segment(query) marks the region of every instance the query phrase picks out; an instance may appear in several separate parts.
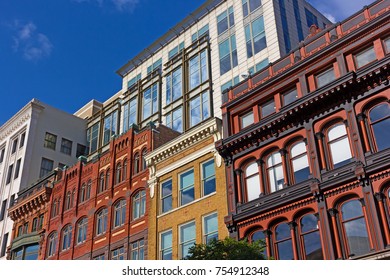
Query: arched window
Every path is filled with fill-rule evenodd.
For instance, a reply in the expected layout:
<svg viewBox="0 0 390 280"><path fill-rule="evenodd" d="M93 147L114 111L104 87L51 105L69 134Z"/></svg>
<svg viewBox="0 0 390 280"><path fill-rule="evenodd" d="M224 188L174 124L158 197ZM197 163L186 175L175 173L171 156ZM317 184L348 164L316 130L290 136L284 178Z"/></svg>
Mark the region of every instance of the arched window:
<svg viewBox="0 0 390 280"><path fill-rule="evenodd" d="M134 165L133 170L134 174L137 174L139 171L139 155L137 152L134 156Z"/></svg>
<svg viewBox="0 0 390 280"><path fill-rule="evenodd" d="M72 208L75 200L75 193L76 193L75 189L73 189L71 197L70 206L70 208Z"/></svg>
<svg viewBox="0 0 390 280"><path fill-rule="evenodd" d="M127 159L125 159L123 165L123 170L122 175L123 173L122 181L125 181L127 178L127 164L128 166L127 161Z"/></svg>
<svg viewBox="0 0 390 280"><path fill-rule="evenodd" d="M84 216L77 224L77 244L80 244L86 241L87 231L88 219L85 217Z"/></svg>
<svg viewBox="0 0 390 280"><path fill-rule="evenodd" d="M143 191L139 191L136 195L133 196L132 202L133 207L132 216L133 220L141 217L144 216L146 208L146 194L145 190L141 190Z"/></svg>
<svg viewBox="0 0 390 280"><path fill-rule="evenodd" d="M386 102L377 105L370 110L369 115L369 120L371 128L375 141L376 147L376 151L380 151L390 147L390 111L389 104Z"/></svg>
<svg viewBox="0 0 390 280"><path fill-rule="evenodd" d="M245 172L245 178L244 176L245 184L245 189L247 201L250 201L255 199L258 198L261 192L260 186L260 182L258 165L255 161L247 166L244 172Z"/></svg>
<svg viewBox="0 0 390 280"><path fill-rule="evenodd" d="M57 214L57 201L55 198L52 205L51 213L51 217L55 217Z"/></svg>
<svg viewBox="0 0 390 280"><path fill-rule="evenodd" d="M267 170L268 180L270 188L270 192L274 192L283 188L284 181L284 177L282 164L282 160L280 152L275 152L268 156L266 163L267 167Z"/></svg>
<svg viewBox="0 0 390 280"><path fill-rule="evenodd" d="M120 163L118 163L116 167L116 169L115 184L116 184L120 183L122 178L122 167Z"/></svg>
<svg viewBox="0 0 390 280"><path fill-rule="evenodd" d="M346 129L345 125L342 123L338 123L329 129L327 135L328 139L328 143L330 154L332 164L334 168L342 166L350 162L350 160L352 157L350 146Z"/></svg>
<svg viewBox="0 0 390 280"><path fill-rule="evenodd" d="M290 226L286 223L282 223L275 227L275 246L276 258L280 260L293 260L294 258L291 235Z"/></svg>
<svg viewBox="0 0 390 280"><path fill-rule="evenodd" d="M47 258L52 256L56 253L56 249L58 238L58 236L57 232L54 232L49 235L47 243Z"/></svg>
<svg viewBox="0 0 390 280"><path fill-rule="evenodd" d="M80 190L79 201L82 202L85 200L86 184L85 183L83 184L82 185Z"/></svg>
<svg viewBox="0 0 390 280"><path fill-rule="evenodd" d="M105 189L105 176L103 172L101 172L99 176L99 182L98 193L100 193L104 191Z"/></svg>
<svg viewBox="0 0 390 280"><path fill-rule="evenodd" d="M142 170L145 170L147 167L146 160L145 158L147 154L147 150L145 148L142 152Z"/></svg>
<svg viewBox="0 0 390 280"><path fill-rule="evenodd" d="M97 213L96 218L96 236L98 236L106 232L107 226L107 216L108 212L107 208L103 208Z"/></svg>
<svg viewBox="0 0 390 280"><path fill-rule="evenodd" d="M298 183L308 179L309 175L310 175L310 171L307 154L306 147L305 143L303 141L301 142L295 143L295 144L291 146L290 154L291 158L290 160L291 164L293 178L292 179L294 183Z"/></svg>
<svg viewBox="0 0 390 280"><path fill-rule="evenodd" d="M262 229L258 229L248 234L247 238L250 243L262 240L264 245L263 254L266 259L267 257L267 252L265 247L266 245L266 236L263 230Z"/></svg>
<svg viewBox="0 0 390 280"><path fill-rule="evenodd" d="M318 225L317 217L313 214L307 214L301 218L299 224L299 228L300 238L302 250L303 255L306 260L322 260L323 258L322 248L320 235Z"/></svg>
<svg viewBox="0 0 390 280"><path fill-rule="evenodd" d="M106 174L105 185L105 189L103 190L107 190L109 188L110 180L110 169L107 169Z"/></svg>
<svg viewBox="0 0 390 280"><path fill-rule="evenodd" d="M65 210L66 210L70 209L71 205L71 193L69 190L66 195L65 206Z"/></svg>
<svg viewBox="0 0 390 280"><path fill-rule="evenodd" d="M123 199L123 200L118 201L114 206L114 228L124 225L126 216L126 200Z"/></svg>
<svg viewBox="0 0 390 280"><path fill-rule="evenodd" d="M61 246L61 251L63 251L69 249L71 244L72 232L72 227L71 225L67 225L62 231L61 236L61 241L62 239Z"/></svg>
<svg viewBox="0 0 390 280"><path fill-rule="evenodd" d="M347 249L347 257L358 256L369 252L370 248L366 223L361 203L359 200L355 199L343 203L341 206L341 222L343 234L345 240L345 244Z"/></svg>
<svg viewBox="0 0 390 280"><path fill-rule="evenodd" d="M92 185L92 180L88 180L86 190L85 196L85 200L88 200L90 197Z"/></svg>

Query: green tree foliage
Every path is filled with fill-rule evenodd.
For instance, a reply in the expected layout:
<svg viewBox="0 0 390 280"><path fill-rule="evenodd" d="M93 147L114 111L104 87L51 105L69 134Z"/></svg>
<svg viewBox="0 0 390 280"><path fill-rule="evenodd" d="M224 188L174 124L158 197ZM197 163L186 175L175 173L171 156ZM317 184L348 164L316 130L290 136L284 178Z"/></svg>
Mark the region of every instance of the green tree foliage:
<svg viewBox="0 0 390 280"><path fill-rule="evenodd" d="M262 240L250 243L246 240L242 240L238 241L231 238L227 237L223 240L213 240L207 244L197 244L189 249L189 253L186 259L189 260L264 260L265 258L263 253L265 249L265 244Z"/></svg>

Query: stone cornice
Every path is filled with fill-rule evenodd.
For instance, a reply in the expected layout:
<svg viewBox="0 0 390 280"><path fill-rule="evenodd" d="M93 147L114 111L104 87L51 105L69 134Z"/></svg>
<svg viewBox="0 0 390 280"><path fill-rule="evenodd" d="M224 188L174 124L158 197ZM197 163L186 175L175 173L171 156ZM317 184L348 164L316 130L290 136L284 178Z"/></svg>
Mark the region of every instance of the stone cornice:
<svg viewBox="0 0 390 280"><path fill-rule="evenodd" d="M222 124L220 119L216 118L212 118L177 137L171 141L160 147L147 155L146 159L148 166L152 166L169 158L192 146L209 137L213 136L215 141L221 140Z"/></svg>
<svg viewBox="0 0 390 280"><path fill-rule="evenodd" d="M32 112L33 110L37 110L39 111L44 109L44 106L40 104L40 103L37 99L33 99L20 110L5 123L0 127L0 141L2 141L10 135L19 129L24 125L24 123L32 117Z"/></svg>

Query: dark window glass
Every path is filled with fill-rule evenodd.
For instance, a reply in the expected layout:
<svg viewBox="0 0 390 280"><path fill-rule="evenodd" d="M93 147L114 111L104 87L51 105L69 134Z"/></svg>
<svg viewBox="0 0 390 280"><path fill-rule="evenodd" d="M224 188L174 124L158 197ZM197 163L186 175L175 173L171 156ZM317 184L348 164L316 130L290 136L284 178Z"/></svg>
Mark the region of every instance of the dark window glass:
<svg viewBox="0 0 390 280"><path fill-rule="evenodd" d="M202 165L202 173L203 179L202 177L203 191L203 195L207 195L212 193L215 192L216 188L215 172L214 163L214 159L203 164Z"/></svg>
<svg viewBox="0 0 390 280"><path fill-rule="evenodd" d="M261 108L261 117L263 118L275 112L276 109L274 100L271 100L265 103L260 106Z"/></svg>
<svg viewBox="0 0 390 280"><path fill-rule="evenodd" d="M370 121L376 144L378 152L390 147L390 111L388 103L381 103L373 108L369 113Z"/></svg>
<svg viewBox="0 0 390 280"><path fill-rule="evenodd" d="M276 242L275 242L277 253L278 259L281 260L292 260L294 259L293 252L291 236L290 228L288 224L284 223L279 225L275 228L275 238Z"/></svg>
<svg viewBox="0 0 390 280"><path fill-rule="evenodd" d="M54 150L55 150L56 146L56 142L57 136L53 134L46 132L44 142L44 147Z"/></svg>
<svg viewBox="0 0 390 280"><path fill-rule="evenodd" d="M171 179L167 181L162 183L161 188L161 209L162 213L164 213L171 210L172 208L172 181Z"/></svg>
<svg viewBox="0 0 390 280"><path fill-rule="evenodd" d="M312 214L308 214L303 217L300 222L301 236L303 242L305 255L305 259L312 260L323 259L322 248L318 226L317 220L316 216Z"/></svg>
<svg viewBox="0 0 390 280"><path fill-rule="evenodd" d="M294 102L294 101L298 99L297 90L295 89L292 90L287 92L282 95L283 97L283 105L285 106L290 104Z"/></svg>

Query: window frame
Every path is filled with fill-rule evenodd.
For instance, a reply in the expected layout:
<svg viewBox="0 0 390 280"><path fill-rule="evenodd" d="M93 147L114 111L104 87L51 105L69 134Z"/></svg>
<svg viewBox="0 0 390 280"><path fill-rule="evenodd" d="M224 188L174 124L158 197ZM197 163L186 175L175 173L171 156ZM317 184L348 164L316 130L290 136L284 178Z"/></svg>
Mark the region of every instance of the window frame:
<svg viewBox="0 0 390 280"><path fill-rule="evenodd" d="M209 63L208 60L209 56L208 53L208 49L204 49L200 51L195 55L188 59L187 67L188 73L188 90L191 91L204 83L209 80L209 71L208 67ZM194 79L195 76L195 81Z"/></svg>
<svg viewBox="0 0 390 280"><path fill-rule="evenodd" d="M70 249L71 248L72 240L72 225L68 224L61 230L61 244L60 251L62 252Z"/></svg>
<svg viewBox="0 0 390 280"><path fill-rule="evenodd" d="M294 165L294 161L298 160L304 157L306 157L307 165L307 167L297 170L299 171L304 170L302 169L308 168L309 173L308 174L309 177L311 173L309 158L308 155L307 146L306 142L302 139L295 141L289 145L289 168L291 176L291 184L297 184L302 182L308 179L309 178L304 179L300 181L297 181L295 168ZM304 144L305 150L306 151L296 154L298 155L293 155L293 148L300 144Z"/></svg>
<svg viewBox="0 0 390 280"><path fill-rule="evenodd" d="M179 257L182 259L184 259L188 254L184 255L185 252L184 251L185 247L193 243L194 246L196 242L196 224L195 220L192 220L180 225L179 225L178 229L179 237L179 247L178 249L179 253ZM190 226L192 231L193 228L193 235L194 235L192 239L183 239L184 237L182 230L185 227L186 227Z"/></svg>
<svg viewBox="0 0 390 280"><path fill-rule="evenodd" d="M172 196L173 190L172 177L161 182L160 187L160 212L161 214L166 213L172 210L173 209L173 205L172 204L173 200ZM164 192L163 190L164 188L164 184L168 184L170 181L170 194L164 196ZM170 205L169 209L165 210L164 211L165 207L164 208L165 203L164 202L166 199L170 199Z"/></svg>
<svg viewBox="0 0 390 280"><path fill-rule="evenodd" d="M194 168L190 168L178 174L178 179L179 186L178 190L179 194L178 195L179 200L178 202L179 206L183 206L188 204L194 201L195 199L195 175ZM187 185L189 186L182 187L182 176L191 172L192 174L193 179L192 184ZM183 200L182 195L183 197L183 191L186 191L191 190L192 188L193 195L193 199L183 204Z"/></svg>
<svg viewBox="0 0 390 280"><path fill-rule="evenodd" d="M259 166L257 162L252 160L246 163L243 168L243 181L244 187L243 185L244 198L245 202L248 202L256 199L260 196L262 192L261 187L261 182L260 177ZM258 196L250 199L249 196L249 188L250 186L251 191L253 187L248 185L248 180L254 178L258 178L256 179L259 183ZM248 169L254 165L256 167L257 171L258 172L250 173L248 176L247 171ZM252 190L251 193L253 192Z"/></svg>
<svg viewBox="0 0 390 280"><path fill-rule="evenodd" d="M219 236L218 223L218 212L213 212L202 217L202 242L207 245L212 240L218 240ZM206 232L206 227L207 229L206 223L206 219L212 217L213 219L215 215L215 217L217 226L216 225L216 230L210 232ZM208 237L216 234L216 238L212 238L210 241Z"/></svg>
<svg viewBox="0 0 390 280"><path fill-rule="evenodd" d="M265 164L266 172L266 176L268 184L269 193L272 193L281 190L286 187L285 186L285 181L286 175L284 171L283 164L283 157L280 152L281 151L274 150L269 153L266 157ZM272 158L275 154L276 155L280 156L280 162L273 162L275 161L274 157L272 160L272 164L273 165L269 166L269 160L272 155ZM272 186L270 172L271 170L275 173L274 177L275 180L272 182L276 185L273 188ZM279 171L284 176L278 180L277 181L277 177L275 177L276 174L277 175L277 168ZM276 183L281 180L283 180L282 186L281 187Z"/></svg>
<svg viewBox="0 0 390 280"><path fill-rule="evenodd" d="M107 230L107 223L108 209L106 208L102 208L97 212L95 217L96 221L95 230L95 235L96 237L101 236L105 234Z"/></svg>
<svg viewBox="0 0 390 280"><path fill-rule="evenodd" d="M377 57L376 52L374 46L375 45L370 45L372 46L367 47L362 50L361 50L355 54L353 54L353 58L356 69L359 69L364 67L376 61L377 61ZM374 55L375 58L369 61L362 64L359 64L358 56L360 56L366 54L371 51L372 51Z"/></svg>
<svg viewBox="0 0 390 280"><path fill-rule="evenodd" d="M145 250L144 239L140 239L133 242L132 241L130 245L131 247L131 260L145 260ZM135 256L136 253L136 258ZM143 257L140 257L141 256Z"/></svg>
<svg viewBox="0 0 390 280"><path fill-rule="evenodd" d="M159 109L159 96L160 92L159 88L159 84L160 83L156 82L142 90L141 102L142 106L142 121L144 121L148 119L157 113L158 113ZM146 101L145 96L148 92L150 95L150 101ZM148 109L149 111L145 110Z"/></svg>
<svg viewBox="0 0 390 280"><path fill-rule="evenodd" d="M240 129L243 129L253 124L254 124L254 114L253 110L251 110L239 116L240 122ZM250 123L246 125L244 125L244 118L249 117L247 116L251 116L251 121L252 119L251 123Z"/></svg>
<svg viewBox="0 0 390 280"><path fill-rule="evenodd" d="M267 42L265 30L264 17L260 16L253 20L249 23L244 26L245 40L246 50L246 54L248 59L251 58L267 48ZM254 30L258 30L256 29L263 30L258 33L254 34ZM259 27L253 25L259 21ZM260 47L259 49L257 48Z"/></svg>
<svg viewBox="0 0 390 280"><path fill-rule="evenodd" d="M133 221L144 217L146 212L146 190L144 189L139 189L132 197L132 219Z"/></svg>
<svg viewBox="0 0 390 280"><path fill-rule="evenodd" d="M352 148L347 127L344 122L338 121L328 126L325 131L326 143L326 148L329 160L329 167L330 169L334 169L343 166L348 163L353 159L353 155ZM335 164L334 161L334 156L332 152L331 145L342 141L347 138L348 147L350 152L351 157ZM345 134L334 139L330 140L329 139L329 132L333 129L341 125L343 126L345 130ZM339 165L339 164L344 162L346 161L349 160L349 162Z"/></svg>
<svg viewBox="0 0 390 280"><path fill-rule="evenodd" d="M55 255L57 251L57 247L58 235L57 231L54 231L49 234L48 239L46 251L46 258L49 258Z"/></svg>
<svg viewBox="0 0 390 280"><path fill-rule="evenodd" d="M237 47L236 38L235 34L231 34L230 36L218 44L219 57L220 75L221 76L227 73L237 66L238 66L238 60ZM228 47L228 50L225 55L222 56L221 53L223 49L223 47ZM226 61L229 61L229 67L225 67L227 66Z"/></svg>
<svg viewBox="0 0 390 280"><path fill-rule="evenodd" d="M113 228L115 229L124 225L126 222L127 203L125 199L121 199L115 203L113 208Z"/></svg>
<svg viewBox="0 0 390 280"><path fill-rule="evenodd" d="M198 94L194 97L190 99L188 103L189 108L188 112L189 116L189 127L191 128L201 123L211 117L211 107L210 92L207 90ZM196 115L192 113L196 111L197 113L199 110L199 121L193 119L197 116ZM196 98L197 100L199 97L199 105L197 106ZM195 104L194 106L192 105Z"/></svg>
<svg viewBox="0 0 390 280"><path fill-rule="evenodd" d="M44 142L44 147L52 150L56 150L57 135L47 132L45 133Z"/></svg>
<svg viewBox="0 0 390 280"><path fill-rule="evenodd" d="M374 121L371 120L371 112L376 108L382 105L387 105L388 111L389 113L390 111L390 106L388 102L386 101L381 101L374 104L374 105L370 107L366 110L367 118L367 122L369 129L369 134L372 140L373 145L372 149L376 152L378 152L386 149L390 147L379 148L376 134L374 129L374 125L379 124L390 119L390 113L386 116L381 118Z"/></svg>
<svg viewBox="0 0 390 280"><path fill-rule="evenodd" d="M173 258L173 236L172 229L169 229L159 233L159 259L162 260L172 260ZM170 246L165 247L165 245L163 248L163 236L165 236L166 235L170 235L170 237L171 241ZM166 259L163 257L166 250L169 254L170 252L170 258Z"/></svg>
<svg viewBox="0 0 390 280"><path fill-rule="evenodd" d="M246 17L254 12L259 9L262 5L262 1L260 0L257 1L253 0L242 0L242 7L243 17L246 18ZM254 9L251 9L251 3L253 3L254 2L260 2L260 5L254 7ZM246 3L246 8L244 8L244 7Z"/></svg>
<svg viewBox="0 0 390 280"><path fill-rule="evenodd" d="M320 88L321 88L331 83L337 79L335 71L333 64L331 67L329 67L322 71L314 75L316 87L317 89ZM323 77L329 73L332 72L333 74L333 79L327 79L324 81L319 80L320 77Z"/></svg>
<svg viewBox="0 0 390 280"><path fill-rule="evenodd" d="M210 195L216 192L216 173L215 162L214 158L207 160L204 162L203 162L200 164L201 168L201 180L202 192L202 196L205 196ZM206 179L207 181L212 180L214 180L214 191L211 192L206 194L205 187L205 183ZM213 170L213 174L210 176L206 178L205 177L205 170L204 166L211 163L212 161Z"/></svg>
<svg viewBox="0 0 390 280"><path fill-rule="evenodd" d="M322 257L321 260L325 259L324 258L322 243L322 238L320 230L319 220L317 215L315 213L309 212L308 212L299 217L297 221L298 227L298 233L300 245L301 254L303 258L303 259L308 260L307 255L305 241L305 237L318 231L319 243L321 249L321 253ZM314 229L308 229L307 231L303 231L302 228L302 220L309 215L313 216L315 218L316 222L316 228Z"/></svg>
<svg viewBox="0 0 390 280"><path fill-rule="evenodd" d="M86 242L87 237L88 223L88 219L87 217L83 217L77 222L76 227L76 245L78 245Z"/></svg>
<svg viewBox="0 0 390 280"><path fill-rule="evenodd" d="M179 99L183 96L183 70L181 65L170 72L166 77L166 105L168 105L174 102ZM175 94L175 89L180 89L180 94L176 95ZM178 78L179 80L178 82L174 83L174 78ZM180 71L180 73L176 72ZM180 87L177 86L179 85L180 85ZM175 86L179 87L178 88L177 88Z"/></svg>
<svg viewBox="0 0 390 280"><path fill-rule="evenodd" d="M72 153L72 151L73 141L69 140L65 138L62 138L61 141L60 152L67 155L71 155ZM70 146L70 147L68 146L69 144Z"/></svg>

